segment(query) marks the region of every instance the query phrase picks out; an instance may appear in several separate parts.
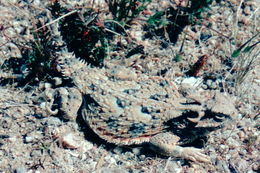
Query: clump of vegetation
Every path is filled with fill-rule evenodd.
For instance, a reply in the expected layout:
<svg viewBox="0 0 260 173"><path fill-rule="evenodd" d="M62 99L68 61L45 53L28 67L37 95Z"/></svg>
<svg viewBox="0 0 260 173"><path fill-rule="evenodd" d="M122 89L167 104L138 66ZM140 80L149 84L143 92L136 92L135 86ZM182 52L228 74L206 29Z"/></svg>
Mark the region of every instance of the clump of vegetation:
<svg viewBox="0 0 260 173"><path fill-rule="evenodd" d="M198 24L202 21L203 17L202 14L208 10L210 9L210 5L212 2L212 0L189 0L186 5L185 7L181 6L176 9L172 7L169 8L165 11L160 11L149 17L150 18L146 21L148 25L146 29L150 31L148 35L155 34L158 36L160 36L164 37L166 31L169 36L169 41L173 43L177 43L178 36L183 30L185 26Z"/></svg>
<svg viewBox="0 0 260 173"><path fill-rule="evenodd" d="M47 76L47 75L52 76L59 74L56 70L55 64L56 64L57 57L55 54L55 52L59 51L60 48L51 41L51 34L47 28L43 28L43 29L36 32L34 32L34 40L31 44L32 49L27 52L24 56L26 59L25 64L20 68L25 69L27 69L28 73L27 78L36 77L43 78Z"/></svg>
<svg viewBox="0 0 260 173"><path fill-rule="evenodd" d="M21 50L22 54L22 58L13 57L7 60L4 64L6 69L12 69L16 77L12 82L18 81L18 85L24 85L30 83L32 84L39 81L44 80L51 80L55 76L62 76L56 69L56 63L57 57L55 54L55 52L60 50L60 47L56 45L52 40L52 36L49 28L42 25L40 21L36 25L37 28L42 27L39 31L32 31L34 40L29 43L29 47L23 47Z"/></svg>
<svg viewBox="0 0 260 173"><path fill-rule="evenodd" d="M125 24L129 24L134 18L138 17L141 12L144 11L148 4L151 3L152 0L106 0L107 5L108 4L110 12L112 13L113 17L113 19L119 22L123 26L125 26Z"/></svg>
<svg viewBox="0 0 260 173"><path fill-rule="evenodd" d="M235 62L231 70L231 74L233 74L233 79L235 80L235 84L238 86L239 85L244 81L246 77L252 69L254 69L255 66L258 65L259 61L257 61L260 54L260 51L258 47L257 46L260 42L260 41L257 41L251 44L250 43L256 38L259 36L260 32L259 32L256 34L251 38L243 44L238 48L233 51L231 55L232 61L236 61Z"/></svg>
<svg viewBox="0 0 260 173"><path fill-rule="evenodd" d="M83 59L88 63L94 66L102 66L104 59L107 55L108 43L106 34L104 30L104 24L98 18L98 14L91 9L76 8L77 12L67 16L59 20L59 24L61 33L63 39L66 43L69 51L74 52L77 58ZM61 7L59 3L55 2L50 8L53 15L56 18L63 16L72 11L74 9L68 9Z"/></svg>

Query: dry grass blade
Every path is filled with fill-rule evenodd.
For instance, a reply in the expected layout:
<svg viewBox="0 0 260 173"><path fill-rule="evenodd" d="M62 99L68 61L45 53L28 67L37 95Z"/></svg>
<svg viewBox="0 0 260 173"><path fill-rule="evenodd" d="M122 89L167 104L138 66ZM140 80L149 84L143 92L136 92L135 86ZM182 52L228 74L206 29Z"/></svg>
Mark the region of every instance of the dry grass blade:
<svg viewBox="0 0 260 173"><path fill-rule="evenodd" d="M256 48L255 49L251 51L247 56L247 54L243 55L240 56L235 66L238 70L235 76L235 80L236 86L241 84L245 79L246 77L249 73L252 70L258 65L260 65L259 58L260 52L259 48L254 47Z"/></svg>
<svg viewBox="0 0 260 173"><path fill-rule="evenodd" d="M42 26L41 27L36 29L35 32L39 31L41 29L54 23L57 22L62 19L68 16L77 12L79 10L74 10L70 12L52 21Z"/></svg>

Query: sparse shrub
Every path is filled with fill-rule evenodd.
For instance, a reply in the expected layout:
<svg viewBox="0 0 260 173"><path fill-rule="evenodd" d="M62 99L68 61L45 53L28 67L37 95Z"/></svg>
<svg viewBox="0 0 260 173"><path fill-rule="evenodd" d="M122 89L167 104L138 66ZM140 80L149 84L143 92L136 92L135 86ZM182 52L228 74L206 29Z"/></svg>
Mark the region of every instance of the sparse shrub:
<svg viewBox="0 0 260 173"><path fill-rule="evenodd" d="M128 24L141 13L152 0L106 0L107 5L108 4L110 12L112 13L114 20L115 20L121 23L121 25L125 26L125 24Z"/></svg>
<svg viewBox="0 0 260 173"><path fill-rule="evenodd" d="M231 74L233 75L233 79L235 80L235 85L237 86L241 84L252 69L257 65L259 65L259 60L260 50L257 46L260 42L260 41L257 41L251 44L250 44L253 40L259 36L260 32L259 32L256 34L251 38L243 44L238 48L233 51L231 55L232 61L234 61L235 62L231 70Z"/></svg>
<svg viewBox="0 0 260 173"><path fill-rule="evenodd" d="M102 66L105 56L106 58L108 45L106 35L104 31L104 26L102 22L98 18L98 14L91 9L77 8L77 12L65 17L59 21L60 30L64 41L67 43L68 50L75 53L76 57L84 60L88 63L94 66ZM53 15L57 18L70 12L73 9L68 9L61 7L59 3L55 2L50 8Z"/></svg>
<svg viewBox="0 0 260 173"><path fill-rule="evenodd" d="M57 58L55 54L56 51L59 51L59 47L53 42L51 33L48 27L44 27L37 31L32 31L34 40L28 43L29 46L21 49L22 54L22 58L18 58L14 57L10 58L4 62L4 65L7 70L12 68L13 73L17 76L12 82L18 81L18 85L24 85L30 83L34 83L44 79L47 80L51 79L55 76L61 76L61 74L57 71L55 66ZM36 25L36 27L41 27L42 25L39 21Z"/></svg>
<svg viewBox="0 0 260 173"><path fill-rule="evenodd" d="M185 26L199 24L200 22L203 18L202 14L211 8L209 7L212 2L212 0L189 0L187 4L187 5L188 6L175 8L171 7L164 11L161 11L157 12L153 15L148 18L147 23L148 24L147 28L150 32L151 33L155 33L156 35L164 37L165 30L167 32L169 36L170 42L175 43L177 42L178 36L183 30Z"/></svg>
<svg viewBox="0 0 260 173"><path fill-rule="evenodd" d="M31 44L32 49L27 52L24 56L25 60L26 58L25 64L22 65L21 69L27 69L28 73L27 79L29 77L37 77L35 76L42 78L47 76L48 75L54 75L55 71L55 63L57 59L55 52L59 50L59 46L58 48L52 41L51 38L51 34L47 28L43 29L33 33L34 37L34 41Z"/></svg>
<svg viewBox="0 0 260 173"><path fill-rule="evenodd" d="M189 0L188 6L189 5L187 9L186 8L188 15L189 13L189 20L192 24L196 24L200 19L203 19L202 13L206 12L206 11L210 10L210 6L213 1L214 0Z"/></svg>
<svg viewBox="0 0 260 173"><path fill-rule="evenodd" d="M147 21L148 25L153 27L158 28L166 26L170 23L170 21L166 19L168 18L162 17L166 15L165 14L163 11L158 11L160 12L157 12L153 15L149 17Z"/></svg>

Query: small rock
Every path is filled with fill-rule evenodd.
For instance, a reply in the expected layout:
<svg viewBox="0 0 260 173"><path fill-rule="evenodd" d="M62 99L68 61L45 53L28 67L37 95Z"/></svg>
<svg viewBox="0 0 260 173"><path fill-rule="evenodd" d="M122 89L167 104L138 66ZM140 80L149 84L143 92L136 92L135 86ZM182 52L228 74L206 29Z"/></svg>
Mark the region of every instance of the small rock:
<svg viewBox="0 0 260 173"><path fill-rule="evenodd" d="M118 146L117 147L113 149L113 152L117 154L121 154L122 152L122 147Z"/></svg>
<svg viewBox="0 0 260 173"><path fill-rule="evenodd" d="M30 143L35 142L42 137L42 132L40 131L34 131L32 132L31 132L25 135L24 138L24 142L26 143Z"/></svg>
<svg viewBox="0 0 260 173"><path fill-rule="evenodd" d="M14 173L26 173L27 171L25 167L22 166L17 168L14 170Z"/></svg>
<svg viewBox="0 0 260 173"><path fill-rule="evenodd" d="M207 80L206 83L208 86L211 86L213 81L211 80Z"/></svg>
<svg viewBox="0 0 260 173"><path fill-rule="evenodd" d="M216 89L217 87L217 86L216 82L213 82L211 86L212 89Z"/></svg>
<svg viewBox="0 0 260 173"><path fill-rule="evenodd" d="M30 156L34 158L41 157L42 153L41 150L37 149L35 149L31 151Z"/></svg>
<svg viewBox="0 0 260 173"><path fill-rule="evenodd" d="M235 150L230 150L231 159L232 158L237 158L239 155L238 151L234 149Z"/></svg>
<svg viewBox="0 0 260 173"><path fill-rule="evenodd" d="M208 86L204 84L203 83L201 87L205 90L209 87Z"/></svg>
<svg viewBox="0 0 260 173"><path fill-rule="evenodd" d="M203 80L202 78L188 77L190 78L186 78L182 81L181 85L185 87L189 86L192 87L198 87L200 84L201 86L201 84Z"/></svg>
<svg viewBox="0 0 260 173"><path fill-rule="evenodd" d="M72 133L69 133L65 134L65 135L61 137L61 141L64 148L73 149L79 148L81 146L82 142L82 141L79 137Z"/></svg>
<svg viewBox="0 0 260 173"><path fill-rule="evenodd" d="M44 88L47 89L52 87L52 85L51 84L46 82L45 84L44 82Z"/></svg>
<svg viewBox="0 0 260 173"><path fill-rule="evenodd" d="M53 78L55 86L61 85L62 83L62 79L58 77L55 77Z"/></svg>
<svg viewBox="0 0 260 173"><path fill-rule="evenodd" d="M47 117L47 119L45 123L46 125L51 126L58 126L62 124L60 123L62 123L60 119L56 117Z"/></svg>
<svg viewBox="0 0 260 173"><path fill-rule="evenodd" d="M145 160L146 158L146 156L142 154L142 155L139 156L140 160Z"/></svg>
<svg viewBox="0 0 260 173"><path fill-rule="evenodd" d="M26 143L28 143L33 142L34 138L35 137L29 136L25 136L24 141Z"/></svg>
<svg viewBox="0 0 260 173"><path fill-rule="evenodd" d="M207 80L206 83L207 87L211 89L216 89L217 87L217 86L216 82L215 82L211 80Z"/></svg>
<svg viewBox="0 0 260 173"><path fill-rule="evenodd" d="M228 146L222 144L220 145L219 146L219 150L222 152L226 151L228 148Z"/></svg>
<svg viewBox="0 0 260 173"><path fill-rule="evenodd" d="M137 148L133 148L132 151L135 155L140 155L141 149L136 147Z"/></svg>
<svg viewBox="0 0 260 173"><path fill-rule="evenodd" d="M241 148L239 152L239 154L246 156L248 154L246 150L243 148Z"/></svg>

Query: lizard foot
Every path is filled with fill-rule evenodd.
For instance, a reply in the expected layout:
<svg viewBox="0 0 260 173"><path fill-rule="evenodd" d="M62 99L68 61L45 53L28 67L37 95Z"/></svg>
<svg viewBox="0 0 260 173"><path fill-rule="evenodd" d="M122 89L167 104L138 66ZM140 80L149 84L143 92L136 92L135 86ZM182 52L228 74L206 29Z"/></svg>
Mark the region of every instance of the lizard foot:
<svg viewBox="0 0 260 173"><path fill-rule="evenodd" d="M178 157L196 162L203 162L210 163L210 159L208 155L203 154L201 149L199 149L192 147L184 147L178 146L179 137L170 133L161 133L154 136L150 139L151 149L155 150L154 151L163 155L175 157Z"/></svg>

